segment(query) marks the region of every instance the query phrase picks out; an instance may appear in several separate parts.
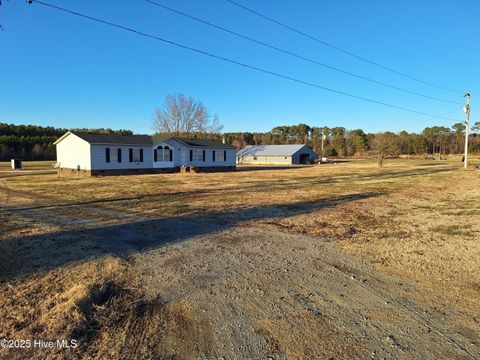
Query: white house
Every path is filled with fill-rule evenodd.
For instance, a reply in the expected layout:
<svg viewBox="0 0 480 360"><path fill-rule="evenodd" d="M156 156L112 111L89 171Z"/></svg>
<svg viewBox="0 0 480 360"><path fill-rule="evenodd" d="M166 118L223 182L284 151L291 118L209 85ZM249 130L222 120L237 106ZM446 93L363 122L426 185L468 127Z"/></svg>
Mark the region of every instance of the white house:
<svg viewBox="0 0 480 360"><path fill-rule="evenodd" d="M183 166L200 170L231 170L235 168L236 162L236 150L234 146L215 141L177 137L163 137L143 135L125 135L105 133L93 133L69 131L55 142L57 155L57 164L60 173L94 175L114 175L138 173L177 172Z"/></svg>
<svg viewBox="0 0 480 360"><path fill-rule="evenodd" d="M314 163L317 158L317 155L309 145L301 144L288 144L284 145L248 145L237 152L237 164L251 164L274 165L308 164Z"/></svg>

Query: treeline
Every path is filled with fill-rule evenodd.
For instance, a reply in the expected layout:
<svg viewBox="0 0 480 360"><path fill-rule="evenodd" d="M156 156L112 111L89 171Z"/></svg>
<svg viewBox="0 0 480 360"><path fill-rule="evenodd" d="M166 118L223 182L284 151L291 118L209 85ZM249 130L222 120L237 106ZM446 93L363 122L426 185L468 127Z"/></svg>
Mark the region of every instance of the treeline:
<svg viewBox="0 0 480 360"><path fill-rule="evenodd" d="M17 158L25 160L56 160L55 146L52 144L69 129L29 125L17 125L0 123L0 161L7 161L13 158ZM110 133L133 134L131 130L116 130L100 128L101 129L87 129L81 128L75 130L82 131L96 132L103 133Z"/></svg>
<svg viewBox="0 0 480 360"><path fill-rule="evenodd" d="M374 154L381 154L386 156L409 155L447 155L463 153L465 137L465 124L457 123L450 128L441 126L427 127L420 134L403 131L399 133L386 132L376 134L366 133L361 129L347 130L343 127L314 127L304 124L300 124L292 126L278 126L267 132L247 132L195 135L204 138L222 140L239 148L249 145L284 144L302 143L309 144L318 153L327 156L368 156ZM30 125L17 125L0 123L0 161L6 161L12 158L19 158L25 160L55 160L56 156L54 142L69 129L36 126ZM469 148L472 153L480 153L480 121L472 126L469 141ZM114 130L106 128L94 129L80 128L74 130L103 133L114 133L128 135L134 134L129 130ZM189 137L193 134L184 134Z"/></svg>
<svg viewBox="0 0 480 360"><path fill-rule="evenodd" d="M347 130L343 127L311 127L305 124L300 124L292 126L275 126L271 131L263 133L240 132L236 133L227 133L223 135L227 143L233 144L238 148L248 145L285 144L303 143L308 144L318 153L327 156L365 156L381 152L388 156L405 155L419 155L436 154L447 155L463 153L465 137L465 124L457 123L450 128L441 126L427 127L420 134L403 131L397 134L391 132L379 133L366 133L361 129ZM469 151L480 154L480 122L476 122L472 127L469 139ZM323 152L322 149L322 138L323 140Z"/></svg>

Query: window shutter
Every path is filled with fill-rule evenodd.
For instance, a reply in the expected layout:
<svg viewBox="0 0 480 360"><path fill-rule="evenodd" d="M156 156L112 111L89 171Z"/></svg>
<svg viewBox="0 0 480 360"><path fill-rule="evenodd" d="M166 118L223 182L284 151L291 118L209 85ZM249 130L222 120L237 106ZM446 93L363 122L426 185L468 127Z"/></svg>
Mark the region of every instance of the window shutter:
<svg viewBox="0 0 480 360"><path fill-rule="evenodd" d="M158 149L154 149L154 162L157 162L158 157L157 153Z"/></svg>
<svg viewBox="0 0 480 360"><path fill-rule="evenodd" d="M129 149L129 162L133 162L133 149Z"/></svg>
<svg viewBox="0 0 480 360"><path fill-rule="evenodd" d="M171 148L169 151L169 161L173 161L173 151Z"/></svg>
<svg viewBox="0 0 480 360"><path fill-rule="evenodd" d="M215 161L215 157L216 153L215 155L215 150L213 150L212 153L212 160Z"/></svg>
<svg viewBox="0 0 480 360"><path fill-rule="evenodd" d="M140 162L143 162L143 149L140 149Z"/></svg>
<svg viewBox="0 0 480 360"><path fill-rule="evenodd" d="M192 163L193 159L193 150L190 150L190 160Z"/></svg>
<svg viewBox="0 0 480 360"><path fill-rule="evenodd" d="M118 161L119 163L122 162L122 150L123 149L119 148L117 150L118 157Z"/></svg>
<svg viewBox="0 0 480 360"><path fill-rule="evenodd" d="M224 161L227 161L227 152L228 151L224 150Z"/></svg>
<svg viewBox="0 0 480 360"><path fill-rule="evenodd" d="M207 151L203 150L202 159L204 163L206 159L206 152Z"/></svg>
<svg viewBox="0 0 480 360"><path fill-rule="evenodd" d="M106 149L105 154L106 162L109 163L110 161L110 148L106 148L105 151Z"/></svg>

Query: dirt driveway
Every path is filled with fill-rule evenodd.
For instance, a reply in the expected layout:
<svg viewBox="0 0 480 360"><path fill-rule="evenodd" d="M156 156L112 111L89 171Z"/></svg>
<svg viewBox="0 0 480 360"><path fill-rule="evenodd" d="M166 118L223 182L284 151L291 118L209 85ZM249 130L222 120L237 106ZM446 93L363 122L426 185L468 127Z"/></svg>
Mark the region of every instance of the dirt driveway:
<svg viewBox="0 0 480 360"><path fill-rule="evenodd" d="M323 358L441 358L478 357L480 353L467 339L444 328L437 320L416 304L401 299L404 293L416 290L414 285L399 279L380 275L367 264L356 261L340 253L334 244L319 238L286 234L238 226L226 230L191 238L184 242L133 256L133 263L141 275L141 282L149 298L160 299L168 303L181 301L190 308L191 320L195 325L191 334L198 344L188 349L216 357L235 358ZM170 349L166 354L174 356L177 351Z"/></svg>

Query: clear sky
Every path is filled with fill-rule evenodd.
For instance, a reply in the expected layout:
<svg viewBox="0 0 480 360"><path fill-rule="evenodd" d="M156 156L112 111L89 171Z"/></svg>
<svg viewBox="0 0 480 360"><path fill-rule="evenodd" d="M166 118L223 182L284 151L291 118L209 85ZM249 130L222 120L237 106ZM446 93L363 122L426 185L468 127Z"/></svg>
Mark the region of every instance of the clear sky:
<svg viewBox="0 0 480 360"><path fill-rule="evenodd" d="M277 125L293 125L301 122L314 126L343 126L349 129L361 128L367 131L421 131L425 126L440 125L451 126L454 122L408 113L283 80L64 13L34 3L28 6L24 0L9 0L0 5L0 23L4 29L0 34L0 122L67 127L105 127L130 129L140 133L151 133L152 113L168 93L181 92L203 101L212 113L217 113L226 131L266 131ZM472 92L472 122L480 120L476 107L480 104L480 2L476 0L407 0L401 1L359 0L271 0L267 1L235 0L245 5L344 49L400 71L450 88ZM407 94L370 83L305 62L218 31L159 8L142 0L104 0L100 1L44 0L51 3L249 64L346 92L401 106L464 120L462 105L448 104ZM393 85L433 96L464 102L462 94L445 91L414 82L357 60L266 21L223 0L157 0L162 3L219 25L313 59Z"/></svg>

